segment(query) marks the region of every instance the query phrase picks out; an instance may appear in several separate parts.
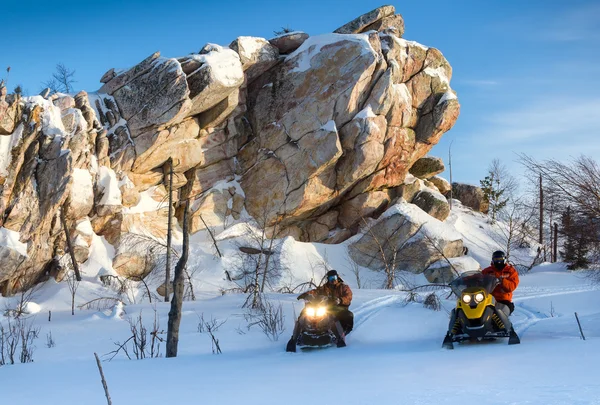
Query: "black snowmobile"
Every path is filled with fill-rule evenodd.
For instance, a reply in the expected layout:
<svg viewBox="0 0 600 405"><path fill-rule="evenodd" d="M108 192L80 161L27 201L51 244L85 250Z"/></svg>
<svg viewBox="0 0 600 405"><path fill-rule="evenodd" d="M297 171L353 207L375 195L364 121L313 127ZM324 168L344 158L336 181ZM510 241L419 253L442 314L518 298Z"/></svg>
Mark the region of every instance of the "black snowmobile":
<svg viewBox="0 0 600 405"><path fill-rule="evenodd" d="M498 338L509 338L508 345L519 344L520 340L513 327L507 313L497 307L495 298L490 294L500 282L495 276L484 274L478 271L469 271L462 274L449 284L457 299L456 307L452 312L448 331L443 343L443 348L454 349L453 343L468 340L472 341L491 340Z"/></svg>
<svg viewBox="0 0 600 405"><path fill-rule="evenodd" d="M287 344L286 351L295 353L298 345L302 348L319 347L326 347L334 344L338 347L345 347L345 335L342 327L332 310L333 305L327 296L315 296L304 293L298 298L305 300L305 306L299 317L294 329L293 335Z"/></svg>

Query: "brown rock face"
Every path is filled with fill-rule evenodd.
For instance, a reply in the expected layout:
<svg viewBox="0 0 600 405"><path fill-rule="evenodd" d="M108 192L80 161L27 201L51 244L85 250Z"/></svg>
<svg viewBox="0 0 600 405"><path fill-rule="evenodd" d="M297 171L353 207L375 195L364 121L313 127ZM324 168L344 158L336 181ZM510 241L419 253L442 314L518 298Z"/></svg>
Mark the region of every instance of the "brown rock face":
<svg viewBox="0 0 600 405"><path fill-rule="evenodd" d="M487 214L489 207L489 202L487 201L481 188L476 186L460 183L452 183L452 197L459 200L464 205L473 209L473 210Z"/></svg>
<svg viewBox="0 0 600 405"><path fill-rule="evenodd" d="M429 216L407 203L400 203L392 207L392 212L383 216L370 227L368 232L364 231L363 236L356 242L349 246L349 252L353 260L360 265L376 270L382 270L387 266L393 266L398 270L405 270L417 273L422 273L432 263L442 258L441 252L448 258L456 257L462 255L463 249L463 244L459 234L441 230L448 226ZM446 234L445 238L439 237L442 232Z"/></svg>
<svg viewBox="0 0 600 405"><path fill-rule="evenodd" d="M309 37L301 31L270 39L239 37L228 48L208 43L197 53L178 58L164 58L157 52L126 71L111 69L100 79L103 84L98 93L81 92L74 96L49 94L26 100L0 89L0 138L7 147L0 159L0 205L1 231L9 233L22 245L0 244L4 266L0 271L0 289L8 295L40 278L55 256L66 251L59 215L64 211L79 261L87 260L96 234L115 247L114 269L125 277L145 276L156 263L127 241L143 236L161 240L166 235L165 178L167 159L173 158L175 202L192 201L191 231L195 232L208 226L216 230L248 217L299 240L340 243L374 220L377 234L394 239L393 246L418 261L414 271L423 269L436 256L415 233L427 220L416 220L406 212L389 215L383 213L398 200L424 215L411 201L438 219L446 218L446 208L428 182L406 180L409 170L417 177L430 180L441 192L448 188L433 176L441 169L428 166L424 157L456 120L461 107L450 85L452 69L439 50L401 39L405 23L392 6L383 6L339 28L334 34ZM356 263L377 267L363 250L373 246L365 235L353 247ZM461 245L457 240L438 241L449 256ZM483 211L483 201L472 205ZM87 224L84 234L77 224ZM181 220L181 207L176 216Z"/></svg>
<svg viewBox="0 0 600 405"><path fill-rule="evenodd" d="M443 172L445 169L443 162L441 158L433 157L423 157L415 162L409 171L413 175L418 178L423 179L428 179L439 173Z"/></svg>
<svg viewBox="0 0 600 405"><path fill-rule="evenodd" d="M444 221L450 213L449 205L445 197L439 193L433 190L422 190L413 198L412 203L416 205L431 216L441 221Z"/></svg>
<svg viewBox="0 0 600 405"><path fill-rule="evenodd" d="M437 176L434 176L428 179L431 181L437 188L440 192L441 193L445 195L445 194L451 190L451 186L449 182L445 179Z"/></svg>
<svg viewBox="0 0 600 405"><path fill-rule="evenodd" d="M360 16L352 21L335 30L334 33L345 34L352 34L361 32L371 25L377 22L386 17L391 16L395 13L395 7L388 5L380 7Z"/></svg>
<svg viewBox="0 0 600 405"><path fill-rule="evenodd" d="M289 54L297 49L308 39L309 35L303 32L296 31L284 34L269 40L269 43L274 46L279 50L279 54L284 55Z"/></svg>

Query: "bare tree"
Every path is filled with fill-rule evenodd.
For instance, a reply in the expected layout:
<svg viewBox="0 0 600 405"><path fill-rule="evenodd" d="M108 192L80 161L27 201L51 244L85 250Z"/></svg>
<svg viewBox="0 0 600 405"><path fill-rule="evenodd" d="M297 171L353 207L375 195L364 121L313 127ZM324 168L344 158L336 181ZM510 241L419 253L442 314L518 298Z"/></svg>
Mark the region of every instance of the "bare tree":
<svg viewBox="0 0 600 405"><path fill-rule="evenodd" d="M169 313L166 352L166 357L177 357L179 330L181 319L182 304L184 291L184 270L188 259L189 251L189 200L186 200L184 209L183 222L183 244L181 256L175 268L174 292Z"/></svg>
<svg viewBox="0 0 600 405"><path fill-rule="evenodd" d="M266 289L272 287L274 283L282 274L281 257L281 242L277 237L279 220L272 226L268 226L268 213L267 212L254 224L246 224L245 241L238 244L239 253L236 266L226 273L229 280L235 282L238 286L237 290L249 294L243 306L254 309L262 308L262 296Z"/></svg>
<svg viewBox="0 0 600 405"><path fill-rule="evenodd" d="M70 272L69 270L66 276L67 282L71 296L71 314L74 315L76 293L79 286L80 281L78 281L75 275L75 272L71 270Z"/></svg>
<svg viewBox="0 0 600 405"><path fill-rule="evenodd" d="M543 191L545 195L548 191L557 196L553 203L553 210L559 210L564 213L570 208L572 218L581 225L571 228L581 231L581 226L585 226L585 232L581 233L581 242L589 245L589 251L584 254L594 269L600 262L595 260L600 257L599 244L600 236L600 224L598 218L600 218L600 165L590 157L582 156L565 163L552 159L540 162L526 155L520 155L521 163L528 169L543 179L544 186ZM592 272L596 275L600 276L600 272Z"/></svg>
<svg viewBox="0 0 600 405"><path fill-rule="evenodd" d="M172 219L173 201L172 197L173 189L173 160L170 156L165 166L168 167L168 171L169 177L167 191L168 189L168 214L167 237L166 255L165 276L165 292L164 301L169 303L170 291L169 293L170 282L171 252L172 224ZM165 173L167 170L165 167Z"/></svg>
<svg viewBox="0 0 600 405"><path fill-rule="evenodd" d="M72 70L66 67L63 63L56 64L56 71L52 74L52 78L43 83L42 86L44 88L50 88L51 92L54 93L60 92L65 93L69 93L73 92L73 84L77 82L74 78L75 74L75 70Z"/></svg>

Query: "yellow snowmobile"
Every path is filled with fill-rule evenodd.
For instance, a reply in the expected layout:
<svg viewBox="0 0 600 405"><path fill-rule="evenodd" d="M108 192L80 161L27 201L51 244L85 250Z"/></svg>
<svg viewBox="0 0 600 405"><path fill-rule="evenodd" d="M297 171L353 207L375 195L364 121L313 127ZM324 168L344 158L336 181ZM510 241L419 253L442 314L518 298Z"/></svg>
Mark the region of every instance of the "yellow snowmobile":
<svg viewBox="0 0 600 405"><path fill-rule="evenodd" d="M500 282L495 276L484 274L478 271L469 271L462 274L449 284L457 299L456 308L452 311L448 331L442 346L448 349L454 349L453 343L468 340L472 341L491 340L508 337L508 345L519 344L520 340L508 318L509 312L508 307L500 303L498 305L491 293Z"/></svg>

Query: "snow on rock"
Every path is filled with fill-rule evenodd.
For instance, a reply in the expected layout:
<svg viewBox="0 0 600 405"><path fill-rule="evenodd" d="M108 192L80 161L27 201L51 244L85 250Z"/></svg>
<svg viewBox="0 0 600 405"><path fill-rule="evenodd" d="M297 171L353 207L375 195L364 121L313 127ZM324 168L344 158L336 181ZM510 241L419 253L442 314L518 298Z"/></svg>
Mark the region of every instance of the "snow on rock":
<svg viewBox="0 0 600 405"><path fill-rule="evenodd" d="M345 40L360 43L364 49L364 53L376 54L369 41L369 34L339 34L331 33L310 37L296 50L286 57L285 62L295 60L297 66L289 73L297 73L304 72L311 68L311 64L312 58L320 52L321 48L327 45Z"/></svg>
<svg viewBox="0 0 600 405"><path fill-rule="evenodd" d="M104 275L108 275L117 276L117 272L113 269L112 262L115 255L115 248L109 243L108 243L104 237L100 237L94 234L92 238L88 260L81 266L81 270L86 276L97 277Z"/></svg>
<svg viewBox="0 0 600 405"><path fill-rule="evenodd" d="M41 311L42 307L38 304L34 302L26 302L25 304L24 302L22 309L25 313L30 315L33 314L39 313Z"/></svg>
<svg viewBox="0 0 600 405"><path fill-rule="evenodd" d="M212 44L215 48L210 52L203 54L193 54L188 56L189 58L194 60L203 65L207 64L211 65L212 70L211 71L214 76L214 80L228 87L237 87L244 78L241 61L237 53L233 50ZM194 71L191 75L195 74L198 71Z"/></svg>
<svg viewBox="0 0 600 405"><path fill-rule="evenodd" d="M76 231L77 231L82 234L87 236L91 236L94 235L93 227L92 227L90 219L87 217L77 223L76 227Z"/></svg>
<svg viewBox="0 0 600 405"><path fill-rule="evenodd" d="M5 246L12 249L16 251L23 256L27 256L27 244L20 242L20 232L13 231L3 227L0 227L0 246Z"/></svg>
<svg viewBox="0 0 600 405"><path fill-rule="evenodd" d="M115 172L111 169L105 166L100 166L98 173L98 183L103 189L103 195L98 205L103 206L121 206L121 192L119 188L119 183L116 176Z"/></svg>
<svg viewBox="0 0 600 405"><path fill-rule="evenodd" d="M462 256L458 257L439 260L430 265L423 273L430 283L448 283L461 274L468 271L480 271L482 266L473 258L469 256Z"/></svg>
<svg viewBox="0 0 600 405"><path fill-rule="evenodd" d="M370 118L374 118L376 117L370 104L369 103L366 107L357 114L356 114L355 118L365 119Z"/></svg>
<svg viewBox="0 0 600 405"><path fill-rule="evenodd" d="M445 102L453 99L457 99L457 97L455 93L451 91L446 91L448 92L445 92L438 102L437 105L439 105Z"/></svg>
<svg viewBox="0 0 600 405"><path fill-rule="evenodd" d="M135 214L147 212L153 212L165 207L168 207L168 201L157 201L151 197L155 194L156 186L154 186L145 191L140 194L140 200L137 205L129 208L124 208L123 211L124 214Z"/></svg>
<svg viewBox="0 0 600 405"><path fill-rule="evenodd" d="M436 68L434 68L428 67L424 69L424 73L430 76L434 77L438 77L443 84L449 85L449 80L444 69L440 66Z"/></svg>
<svg viewBox="0 0 600 405"><path fill-rule="evenodd" d="M11 151L20 141L22 137L24 127L21 123L14 131L11 135L0 136L0 176L8 176L8 169L10 166L12 159L12 155Z"/></svg>
<svg viewBox="0 0 600 405"><path fill-rule="evenodd" d="M322 129L329 132L337 132L337 130L336 125L334 120L329 120L326 124L321 127L321 129Z"/></svg>
<svg viewBox="0 0 600 405"><path fill-rule="evenodd" d="M90 207L83 215L87 214L93 206L93 199L94 195L93 186L93 180L89 171L84 169L74 168L72 174L73 182L70 193L70 206L77 206Z"/></svg>

